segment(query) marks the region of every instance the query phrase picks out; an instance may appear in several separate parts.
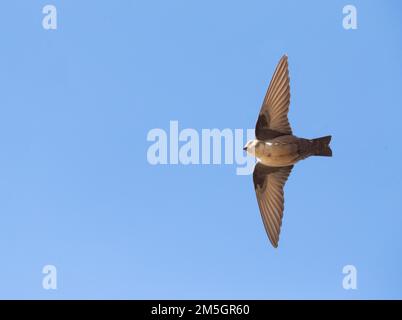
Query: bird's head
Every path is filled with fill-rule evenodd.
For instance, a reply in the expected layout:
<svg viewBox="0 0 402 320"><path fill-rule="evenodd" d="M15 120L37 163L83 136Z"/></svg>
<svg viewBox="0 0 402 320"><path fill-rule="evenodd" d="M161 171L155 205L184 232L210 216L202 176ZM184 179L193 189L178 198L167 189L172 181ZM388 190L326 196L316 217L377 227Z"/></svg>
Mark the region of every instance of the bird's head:
<svg viewBox="0 0 402 320"><path fill-rule="evenodd" d="M243 148L243 150L247 152L249 154L255 156L255 151L256 145L258 141L256 140L251 140L246 143L246 144Z"/></svg>

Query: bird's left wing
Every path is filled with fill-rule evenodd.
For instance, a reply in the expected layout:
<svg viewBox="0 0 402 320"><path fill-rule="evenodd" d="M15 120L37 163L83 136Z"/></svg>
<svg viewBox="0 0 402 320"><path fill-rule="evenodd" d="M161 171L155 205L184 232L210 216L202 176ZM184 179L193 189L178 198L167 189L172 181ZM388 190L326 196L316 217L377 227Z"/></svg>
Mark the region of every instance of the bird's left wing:
<svg viewBox="0 0 402 320"><path fill-rule="evenodd" d="M292 132L287 116L290 102L290 84L288 68L288 60L285 54L280 60L272 77L265 97L262 105L256 125L255 132L257 139L265 141L283 135L290 135Z"/></svg>
<svg viewBox="0 0 402 320"><path fill-rule="evenodd" d="M275 248L278 246L280 232L282 221L284 206L284 195L283 188L291 171L294 166L280 167L269 167L258 162L254 168L253 179L257 200L264 225L266 231L270 241Z"/></svg>

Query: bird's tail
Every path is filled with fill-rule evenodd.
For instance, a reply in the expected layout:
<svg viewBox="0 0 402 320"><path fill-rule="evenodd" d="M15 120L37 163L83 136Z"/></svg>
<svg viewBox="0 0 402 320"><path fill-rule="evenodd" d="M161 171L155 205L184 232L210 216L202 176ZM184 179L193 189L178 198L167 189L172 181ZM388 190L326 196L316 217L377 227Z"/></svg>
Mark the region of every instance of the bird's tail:
<svg viewBox="0 0 402 320"><path fill-rule="evenodd" d="M313 154L317 156L324 156L331 157L332 155L332 151L329 145L331 140L331 136L327 136L318 138L312 140L313 142Z"/></svg>

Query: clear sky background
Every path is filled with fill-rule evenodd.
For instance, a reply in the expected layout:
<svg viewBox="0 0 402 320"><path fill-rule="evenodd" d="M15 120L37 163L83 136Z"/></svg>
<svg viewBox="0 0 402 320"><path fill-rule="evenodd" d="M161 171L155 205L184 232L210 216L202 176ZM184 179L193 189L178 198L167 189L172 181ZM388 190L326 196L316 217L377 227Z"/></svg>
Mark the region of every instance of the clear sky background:
<svg viewBox="0 0 402 320"><path fill-rule="evenodd" d="M397 1L190 1L8 1L0 3L0 298L36 298L40 299L79 298L255 298L402 298L402 177L400 165L402 161L401 123L402 113L402 4ZM235 175L237 165L169 165L151 166L147 161L147 133L153 128L169 129L169 121L178 119L180 128L232 128L253 128L268 84L277 62L284 52L289 56L292 98L289 117L295 134L306 138L332 134L333 158L312 157L296 165L286 185L286 205L279 249L273 249L267 239L257 206L251 176ZM56 5L58 12L58 29L49 31L42 29L42 7L47 4ZM49 264L56 265L58 274L58 290L43 290L42 285L42 267ZM358 30L344 30L342 9L348 3L357 7ZM342 269L347 263L357 267L357 290L344 290Z"/></svg>

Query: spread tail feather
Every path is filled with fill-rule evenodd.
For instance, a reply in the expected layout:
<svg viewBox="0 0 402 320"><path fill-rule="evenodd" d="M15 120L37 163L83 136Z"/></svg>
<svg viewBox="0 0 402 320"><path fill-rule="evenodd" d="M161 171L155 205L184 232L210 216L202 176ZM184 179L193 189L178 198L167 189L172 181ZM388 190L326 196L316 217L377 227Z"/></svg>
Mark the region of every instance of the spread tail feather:
<svg viewBox="0 0 402 320"><path fill-rule="evenodd" d="M313 154L317 156L324 156L331 157L332 155L332 151L329 145L331 140L331 136L324 136L326 137L322 137L314 139L313 140L313 148L314 152Z"/></svg>

